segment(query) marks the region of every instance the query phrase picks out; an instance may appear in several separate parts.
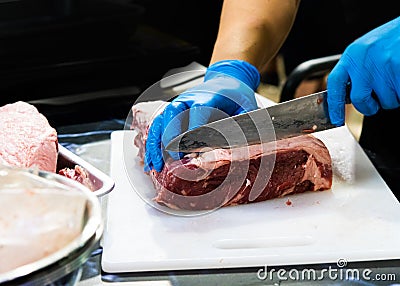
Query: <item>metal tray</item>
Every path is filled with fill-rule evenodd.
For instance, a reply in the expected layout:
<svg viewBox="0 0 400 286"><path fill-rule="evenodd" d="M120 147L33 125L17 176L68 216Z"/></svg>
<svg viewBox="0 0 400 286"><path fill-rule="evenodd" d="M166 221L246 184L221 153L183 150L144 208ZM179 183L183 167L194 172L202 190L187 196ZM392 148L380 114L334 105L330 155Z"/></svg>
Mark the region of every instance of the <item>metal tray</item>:
<svg viewBox="0 0 400 286"><path fill-rule="evenodd" d="M59 170L67 167L73 169L75 165L79 165L85 169L86 169L89 175L89 178L92 183L94 187L94 192L98 198L108 193L113 190L115 183L112 178L107 175L83 159L66 148L59 144L58 147L59 148L57 164L57 174Z"/></svg>

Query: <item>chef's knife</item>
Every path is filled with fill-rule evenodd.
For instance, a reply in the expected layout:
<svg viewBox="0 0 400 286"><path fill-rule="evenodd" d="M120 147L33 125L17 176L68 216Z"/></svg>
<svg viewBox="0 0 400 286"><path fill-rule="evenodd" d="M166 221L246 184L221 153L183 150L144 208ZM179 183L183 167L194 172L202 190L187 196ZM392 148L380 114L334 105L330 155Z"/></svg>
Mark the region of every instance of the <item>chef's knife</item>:
<svg viewBox="0 0 400 286"><path fill-rule="evenodd" d="M265 108L258 109L247 113L221 119L183 133L174 139L166 146L166 150L170 151L189 152L196 152L205 151L207 147L211 149L220 148L232 148L268 142L329 129L337 126L330 123L326 100L327 94L327 90L291 100Z"/></svg>

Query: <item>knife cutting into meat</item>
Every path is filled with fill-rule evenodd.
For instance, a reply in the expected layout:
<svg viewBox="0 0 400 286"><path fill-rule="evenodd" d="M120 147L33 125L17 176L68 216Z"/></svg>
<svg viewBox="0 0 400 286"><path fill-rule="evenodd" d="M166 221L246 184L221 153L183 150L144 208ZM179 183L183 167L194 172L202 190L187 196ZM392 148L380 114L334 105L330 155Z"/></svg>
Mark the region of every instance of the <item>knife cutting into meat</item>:
<svg viewBox="0 0 400 286"><path fill-rule="evenodd" d="M164 148L169 151L183 152L187 153L192 152L200 152L207 149L224 148L231 148L269 142L329 129L337 127L330 122L326 100L327 96L327 90L291 100L265 108L261 108L250 112L230 117L215 121L183 133L175 138Z"/></svg>

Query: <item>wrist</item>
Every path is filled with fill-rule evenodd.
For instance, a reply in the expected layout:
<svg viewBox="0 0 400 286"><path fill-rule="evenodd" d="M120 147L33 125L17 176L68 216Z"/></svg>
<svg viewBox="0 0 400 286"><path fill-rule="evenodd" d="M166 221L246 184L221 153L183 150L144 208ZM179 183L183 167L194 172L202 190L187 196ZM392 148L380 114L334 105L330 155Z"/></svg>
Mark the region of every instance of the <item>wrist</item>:
<svg viewBox="0 0 400 286"><path fill-rule="evenodd" d="M254 91L257 89L260 83L260 74L256 67L245 61L239 60L222 60L210 65L207 69L204 80L205 81L209 80L217 76L222 75L230 76L239 80L248 86Z"/></svg>

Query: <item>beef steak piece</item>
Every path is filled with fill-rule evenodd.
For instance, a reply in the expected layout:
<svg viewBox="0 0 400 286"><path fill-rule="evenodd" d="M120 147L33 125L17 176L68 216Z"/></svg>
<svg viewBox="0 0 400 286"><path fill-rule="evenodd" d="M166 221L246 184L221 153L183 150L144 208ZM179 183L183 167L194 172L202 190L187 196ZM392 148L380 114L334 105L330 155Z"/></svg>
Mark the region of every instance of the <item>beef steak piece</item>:
<svg viewBox="0 0 400 286"><path fill-rule="evenodd" d="M231 149L217 149L198 154L197 153L189 154L177 161L167 159L164 168L160 173L153 171L149 173L156 190L155 201L173 209L196 210L211 210L219 207L258 202L297 193L309 191L321 191L330 189L332 184L332 164L330 155L328 150L322 141L311 135L303 135L297 137L266 143ZM131 128L136 130L138 134L133 142L139 149L139 158L143 161L143 156L148 127L155 115L161 113L160 108L153 112L149 108L150 104L138 103L132 107L134 119ZM148 116L146 121L144 114Z"/></svg>

